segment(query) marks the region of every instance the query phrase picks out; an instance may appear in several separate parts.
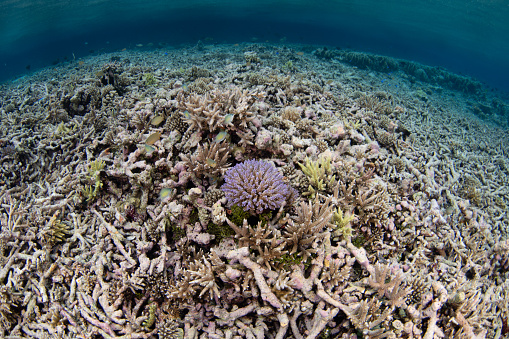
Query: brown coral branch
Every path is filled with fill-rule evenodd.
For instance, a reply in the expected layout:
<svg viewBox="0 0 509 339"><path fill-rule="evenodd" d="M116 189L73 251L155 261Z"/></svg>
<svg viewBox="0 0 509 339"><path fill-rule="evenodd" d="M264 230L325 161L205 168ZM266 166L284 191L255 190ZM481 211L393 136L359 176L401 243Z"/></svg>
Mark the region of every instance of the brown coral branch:
<svg viewBox="0 0 509 339"><path fill-rule="evenodd" d="M190 156L183 154L180 155L181 159L185 162L187 168L191 171L202 175L215 176L223 175L229 167L227 161L229 153L228 145L226 141L221 142L223 143L214 143L202 145L198 145L196 152Z"/></svg>
<svg viewBox="0 0 509 339"><path fill-rule="evenodd" d="M236 260L240 262L244 266L252 271L257 285L260 290L262 299L270 304L279 310L283 310L283 305L276 296L271 290L264 278L263 273L268 270L264 269L258 264L249 259L249 247L244 247L237 250L233 250L227 253L227 258L231 260Z"/></svg>
<svg viewBox="0 0 509 339"><path fill-rule="evenodd" d="M457 311L455 317L458 322L458 323L463 329L467 338L470 339L482 339L486 338L486 330L481 331L478 335L475 335L472 327L465 318L463 314L459 311Z"/></svg>
<svg viewBox="0 0 509 339"><path fill-rule="evenodd" d="M331 297L324 289L323 285L319 279L315 279L315 283L317 287L317 295L325 301L346 313L347 309L346 305L345 305Z"/></svg>
<svg viewBox="0 0 509 339"><path fill-rule="evenodd" d="M318 306L315 310L312 327L307 336L306 339L314 339L318 337L329 321L333 319L339 311L339 308L325 309L325 302L320 302Z"/></svg>
<svg viewBox="0 0 509 339"><path fill-rule="evenodd" d="M243 307L231 312L227 311L223 308L215 306L213 313L218 319L217 321L218 325L223 326L223 325L232 326L237 319L243 317L252 312L258 309L259 307L258 303L254 302L247 306Z"/></svg>
<svg viewBox="0 0 509 339"><path fill-rule="evenodd" d="M280 324L280 328L279 328L277 333L275 339L282 339L284 338L286 333L289 326L289 322L288 315L285 313L278 313L277 316L278 319Z"/></svg>
<svg viewBox="0 0 509 339"><path fill-rule="evenodd" d="M133 266L137 264L135 260L131 258L125 249L122 243L122 241L124 238L116 228L105 220L104 217L95 210L92 211L98 216L102 223L108 231L113 241L117 248L122 254L129 263Z"/></svg>

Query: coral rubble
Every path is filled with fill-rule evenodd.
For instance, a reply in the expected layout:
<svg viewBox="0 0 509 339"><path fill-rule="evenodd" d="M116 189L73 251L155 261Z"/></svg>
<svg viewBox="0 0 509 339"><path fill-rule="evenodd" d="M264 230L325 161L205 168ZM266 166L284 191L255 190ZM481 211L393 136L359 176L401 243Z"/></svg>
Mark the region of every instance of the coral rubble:
<svg viewBox="0 0 509 339"><path fill-rule="evenodd" d="M84 67L75 67L74 62L35 73L30 79L0 85L0 337L12 338L296 338L502 338L509 333L509 215L508 104L484 91L477 81L416 63L357 52L289 45L255 44L205 46L202 41L196 47L167 51L163 58L133 50L90 57ZM394 88L383 81L391 70Z"/></svg>

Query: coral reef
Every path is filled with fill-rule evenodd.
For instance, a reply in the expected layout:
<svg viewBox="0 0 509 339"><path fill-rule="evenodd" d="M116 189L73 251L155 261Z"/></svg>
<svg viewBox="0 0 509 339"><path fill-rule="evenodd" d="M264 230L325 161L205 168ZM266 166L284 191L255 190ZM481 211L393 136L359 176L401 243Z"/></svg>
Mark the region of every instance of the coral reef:
<svg viewBox="0 0 509 339"><path fill-rule="evenodd" d="M505 338L509 332L509 217L507 103L471 79L421 64L358 52L293 45L248 43L232 46L200 42L195 46L148 53L126 50L114 54L89 56L80 68L76 60L0 86L0 338L187 338L194 339L231 338L307 339L320 338Z"/></svg>
<svg viewBox="0 0 509 339"><path fill-rule="evenodd" d="M478 81L474 79L452 73L440 68L423 65L412 61L402 60L384 56L357 52L346 50L331 50L325 48L314 51L315 55L327 59L338 59L349 64L356 66L363 69L374 70L381 72L393 72L398 70L402 70L420 81L428 83L442 85L452 89L462 91L468 93L479 93L482 88L482 84Z"/></svg>

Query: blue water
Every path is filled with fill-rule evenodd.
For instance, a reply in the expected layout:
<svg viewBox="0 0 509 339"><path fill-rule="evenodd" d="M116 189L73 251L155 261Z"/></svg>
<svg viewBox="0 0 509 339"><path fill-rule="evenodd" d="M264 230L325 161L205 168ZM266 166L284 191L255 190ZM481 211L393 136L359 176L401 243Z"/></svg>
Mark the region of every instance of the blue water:
<svg viewBox="0 0 509 339"><path fill-rule="evenodd" d="M306 1L144 1L48 1L4 0L0 5L0 81L19 76L40 68L95 53L107 52L149 43L156 47L170 47L188 43L194 44L200 39L218 43L235 43L248 41L293 42L352 49L412 60L435 66L441 66L458 73L472 76L495 88L509 92L509 2L500 0L471 1L465 0L424 0L420 1L402 0L382 1L378 0Z"/></svg>

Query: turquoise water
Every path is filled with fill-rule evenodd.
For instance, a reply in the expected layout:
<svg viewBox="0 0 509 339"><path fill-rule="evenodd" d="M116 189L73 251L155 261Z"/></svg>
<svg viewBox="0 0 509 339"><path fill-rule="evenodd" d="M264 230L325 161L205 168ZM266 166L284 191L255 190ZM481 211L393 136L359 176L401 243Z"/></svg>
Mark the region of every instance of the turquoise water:
<svg viewBox="0 0 509 339"><path fill-rule="evenodd" d="M219 43L235 43L249 41L280 43L293 42L366 51L420 62L434 66L442 66L454 72L473 76L491 86L509 92L509 38L509 5L507 1L440 1L436 0L420 1L397 0L385 1L190 1L56 1L19 1L13 0L0 3L0 81L28 73L37 69L92 54L133 47L138 44L155 48L197 43L199 39Z"/></svg>

